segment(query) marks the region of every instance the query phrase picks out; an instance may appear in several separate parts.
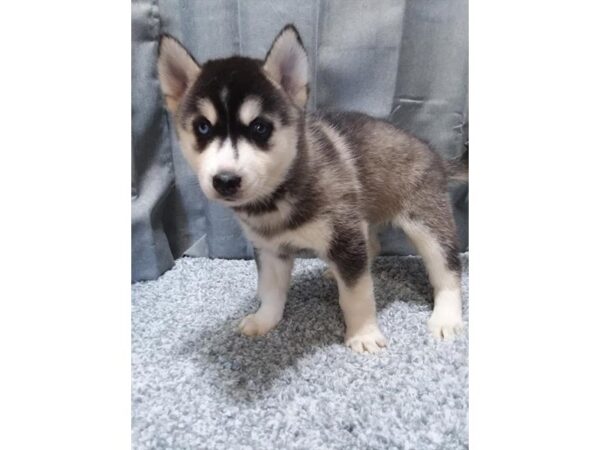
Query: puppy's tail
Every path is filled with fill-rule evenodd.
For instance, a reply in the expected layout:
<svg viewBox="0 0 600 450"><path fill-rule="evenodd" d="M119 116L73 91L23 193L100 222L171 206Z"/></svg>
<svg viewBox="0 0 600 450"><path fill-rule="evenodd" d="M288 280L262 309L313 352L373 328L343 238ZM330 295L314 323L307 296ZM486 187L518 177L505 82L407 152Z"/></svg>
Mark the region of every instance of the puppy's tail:
<svg viewBox="0 0 600 450"><path fill-rule="evenodd" d="M464 152L460 157L451 160L445 161L445 168L449 183L450 182L468 183L468 164L469 160L468 153L468 147L466 147Z"/></svg>

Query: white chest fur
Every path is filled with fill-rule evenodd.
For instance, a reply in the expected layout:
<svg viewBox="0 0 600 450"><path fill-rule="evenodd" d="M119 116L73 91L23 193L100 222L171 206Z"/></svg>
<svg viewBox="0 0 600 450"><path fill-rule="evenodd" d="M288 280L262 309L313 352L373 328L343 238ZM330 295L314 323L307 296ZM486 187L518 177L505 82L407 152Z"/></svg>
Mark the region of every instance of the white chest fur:
<svg viewBox="0 0 600 450"><path fill-rule="evenodd" d="M249 240L253 243L255 247L277 253L287 247L298 249L308 249L314 251L319 257L325 257L328 249L331 237L331 228L329 222L323 219L319 219L307 223L295 229L283 231L271 237L266 237L254 231L247 225L241 222L242 228Z"/></svg>

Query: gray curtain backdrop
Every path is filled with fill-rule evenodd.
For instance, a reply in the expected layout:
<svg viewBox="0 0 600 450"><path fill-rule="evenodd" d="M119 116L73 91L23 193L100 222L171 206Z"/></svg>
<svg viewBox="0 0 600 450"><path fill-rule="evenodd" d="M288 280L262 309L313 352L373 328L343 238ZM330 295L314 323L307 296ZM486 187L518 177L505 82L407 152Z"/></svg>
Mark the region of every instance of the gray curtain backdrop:
<svg viewBox="0 0 600 450"><path fill-rule="evenodd" d="M390 120L398 126L425 140L446 159L460 156L468 144L468 0L187 0L133 0L132 7L132 281L155 279L170 268L181 255L223 258L251 258L253 252L230 211L206 199L195 177L184 161L161 98L156 68L159 35L166 32L178 38L199 61L237 54L263 58L279 30L288 22L295 23L307 48L312 69L310 108L357 110ZM463 250L468 246L468 188L461 185L451 190ZM380 235L384 254L413 254L413 250L399 230L386 230Z"/></svg>

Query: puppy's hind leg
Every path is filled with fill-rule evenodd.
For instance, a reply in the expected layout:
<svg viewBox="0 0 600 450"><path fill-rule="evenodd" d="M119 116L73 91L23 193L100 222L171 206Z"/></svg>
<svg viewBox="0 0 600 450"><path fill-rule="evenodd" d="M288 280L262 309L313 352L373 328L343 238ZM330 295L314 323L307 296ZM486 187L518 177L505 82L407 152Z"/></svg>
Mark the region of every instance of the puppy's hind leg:
<svg viewBox="0 0 600 450"><path fill-rule="evenodd" d="M241 321L239 328L242 333L248 336L264 335L277 325L282 318L291 276L294 261L293 257L280 256L264 250L255 250L258 273L258 297L261 303L259 308L256 313L248 315Z"/></svg>
<svg viewBox="0 0 600 450"><path fill-rule="evenodd" d="M434 290L434 308L428 323L429 329L436 338L451 339L463 327L461 301L460 278L460 264L455 235L455 228L449 205L444 204L436 213L436 218L411 213L410 217L399 216L394 220L394 224L401 227L422 257Z"/></svg>

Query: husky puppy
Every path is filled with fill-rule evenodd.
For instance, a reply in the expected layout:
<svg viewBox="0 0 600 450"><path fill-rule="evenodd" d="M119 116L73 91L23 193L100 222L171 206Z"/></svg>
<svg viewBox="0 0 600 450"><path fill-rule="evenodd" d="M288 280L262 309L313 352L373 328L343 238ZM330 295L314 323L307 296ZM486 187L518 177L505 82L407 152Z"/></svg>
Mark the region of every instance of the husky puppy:
<svg viewBox="0 0 600 450"><path fill-rule="evenodd" d="M309 69L307 55L300 37L294 25L286 25L275 39L264 61L237 56L198 64L177 40L166 35L161 38L158 70L161 87L186 159L195 173L206 196L233 209L247 237L254 244L258 271L259 310L241 320L240 331L247 336L264 335L282 319L295 254L308 249L325 261L336 280L346 328L345 344L357 352L377 352L387 343L378 326L370 265L379 250L376 234L377 226L390 223L402 228L422 256L434 289L434 309L428 324L433 336L449 339L463 326L461 315L460 268L454 222L448 193L448 165L424 143L383 121L358 113L306 113L305 108L309 94Z"/></svg>

